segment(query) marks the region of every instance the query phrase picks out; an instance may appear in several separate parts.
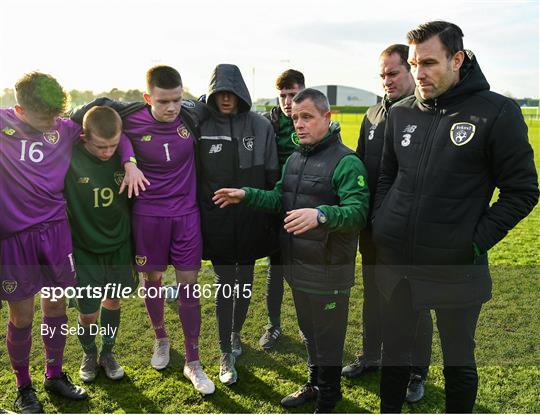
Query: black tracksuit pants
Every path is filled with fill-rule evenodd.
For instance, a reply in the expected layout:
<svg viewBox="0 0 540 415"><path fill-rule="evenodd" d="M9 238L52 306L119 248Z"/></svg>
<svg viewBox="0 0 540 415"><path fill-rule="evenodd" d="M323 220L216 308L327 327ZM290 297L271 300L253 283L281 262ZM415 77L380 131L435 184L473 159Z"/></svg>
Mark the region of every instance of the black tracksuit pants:
<svg viewBox="0 0 540 415"><path fill-rule="evenodd" d="M284 291L284 268L282 264L282 260L281 251L279 250L269 257L270 261L270 265L268 271L266 285L266 301L269 323L274 326L281 326L281 308Z"/></svg>
<svg viewBox="0 0 540 415"><path fill-rule="evenodd" d="M455 308L435 309L440 336L444 365L446 404L445 413L471 413L476 399L478 380L474 353L475 345L474 337L481 304L463 308ZM413 308L411 297L410 286L407 280L402 280L395 289L390 300L382 302L383 320L383 344L382 371L380 387L381 405L381 412L392 413L400 412L405 399L407 384L409 379L410 349L414 340L415 326L418 319L418 311Z"/></svg>
<svg viewBox="0 0 540 415"><path fill-rule="evenodd" d="M318 411L329 412L333 410L336 404L341 398L341 374L343 351L348 318L349 295L341 294L331 294L333 295L307 293L293 288L292 292L300 330L303 336L308 356L309 383L318 386L319 392L317 404Z"/></svg>
<svg viewBox="0 0 540 415"><path fill-rule="evenodd" d="M381 305L382 297L375 282L375 265L376 261L375 248L370 231L363 231L361 235L362 275L364 292L363 297L363 334L362 338L363 346L363 354L367 361L375 365L379 364L381 357L382 335L382 324ZM433 326L430 310L423 310L418 313L418 320L414 331L415 335L411 353L411 374L417 374L426 380L431 358Z"/></svg>
<svg viewBox="0 0 540 415"><path fill-rule="evenodd" d="M216 293L216 312L220 349L222 353L231 353L231 333L234 332L240 333L246 318L251 298L248 293L252 288L254 273L254 260L240 263L233 263L228 261L218 260L211 260L215 274L215 282L222 285ZM238 288L235 291L235 284Z"/></svg>

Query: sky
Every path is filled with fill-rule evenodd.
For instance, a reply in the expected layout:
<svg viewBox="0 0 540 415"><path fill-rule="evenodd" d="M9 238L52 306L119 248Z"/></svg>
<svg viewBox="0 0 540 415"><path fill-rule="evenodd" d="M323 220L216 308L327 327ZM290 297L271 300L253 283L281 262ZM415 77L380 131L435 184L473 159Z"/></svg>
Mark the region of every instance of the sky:
<svg viewBox="0 0 540 415"><path fill-rule="evenodd" d="M539 19L540 1L453 1L265 0L122 0L0 0L0 89L10 88L23 73L34 70L53 74L66 89L105 91L115 88L145 90L145 70L156 64L171 65L180 71L185 86L195 95L205 94L212 69L219 63L233 63L239 66L253 99L275 97L274 81L283 70L293 68L304 72L307 86L334 84L357 87L382 95L378 74L378 55L385 47L393 43L405 43L405 32L428 20L446 20L458 24L463 31L465 48L472 50L494 91L519 97L539 97L540 57L539 45L540 33Z"/></svg>

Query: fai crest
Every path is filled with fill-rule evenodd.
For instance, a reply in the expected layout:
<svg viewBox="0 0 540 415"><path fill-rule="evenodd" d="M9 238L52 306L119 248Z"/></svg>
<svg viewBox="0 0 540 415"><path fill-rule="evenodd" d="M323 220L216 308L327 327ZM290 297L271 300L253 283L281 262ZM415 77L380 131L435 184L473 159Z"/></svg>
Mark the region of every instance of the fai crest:
<svg viewBox="0 0 540 415"><path fill-rule="evenodd" d="M115 172L114 173L114 180L116 184L120 186L124 178L125 174L125 172L123 171L117 171Z"/></svg>
<svg viewBox="0 0 540 415"><path fill-rule="evenodd" d="M180 126L177 128L177 132L179 136L183 139L187 139L189 137L189 133L188 129L184 126Z"/></svg>
<svg viewBox="0 0 540 415"><path fill-rule="evenodd" d="M11 294L16 290L17 286L17 281L13 280L6 280L2 281L2 287L4 291L8 294Z"/></svg>
<svg viewBox="0 0 540 415"><path fill-rule="evenodd" d="M464 145L470 141L474 137L476 126L473 124L465 122L459 122L461 123L456 123L452 125L450 132L450 136L452 143L456 145L456 146L460 146Z"/></svg>
<svg viewBox="0 0 540 415"><path fill-rule="evenodd" d="M43 133L43 139L49 143L54 145L58 143L60 136L58 131L56 130L52 131L48 131Z"/></svg>
<svg viewBox="0 0 540 415"><path fill-rule="evenodd" d="M147 257L146 256L142 256L136 255L135 258L136 264L140 266L144 266L145 265L147 261Z"/></svg>
<svg viewBox="0 0 540 415"><path fill-rule="evenodd" d="M247 136L249 137L244 137L242 140L244 147L249 151L253 151L254 142L255 138L254 136Z"/></svg>
<svg viewBox="0 0 540 415"><path fill-rule="evenodd" d="M300 145L300 142L296 132L292 132L294 133L291 133L291 142L295 145Z"/></svg>

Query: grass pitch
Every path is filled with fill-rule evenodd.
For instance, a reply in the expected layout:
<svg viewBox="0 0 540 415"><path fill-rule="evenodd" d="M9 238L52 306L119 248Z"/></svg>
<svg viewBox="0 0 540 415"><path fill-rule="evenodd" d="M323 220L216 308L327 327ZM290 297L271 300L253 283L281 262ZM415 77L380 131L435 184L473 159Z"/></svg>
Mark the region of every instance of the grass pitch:
<svg viewBox="0 0 540 415"><path fill-rule="evenodd" d="M283 305L283 337L275 350L265 353L259 349L257 342L266 321L264 294L266 267L263 259L257 264L251 308L243 330L244 355L238 359L239 382L231 387L222 386L218 381L219 353L213 299L202 299L203 322L200 351L207 372L217 385L215 395L202 398L182 376L183 354L182 332L175 307L168 303L166 309L166 322L173 346L171 364L165 371L157 372L148 364L152 353L153 335L142 300L129 300L124 303L121 327L115 353L126 370L126 378L119 382L108 381L101 373L93 384L86 386L91 398L85 402L73 403L45 394L40 384L43 377L43 351L38 329L40 321L38 312L35 319L31 365L35 385L47 412L91 413L236 413L313 412L313 405L306 405L291 412L279 406L279 400L306 382L305 353L299 337L290 291L287 287ZM523 221L500 243L490 251L493 280L493 299L483 307L476 334L480 382L475 412L540 413L538 398L540 379L540 358L539 347L540 333L538 293L540 289L540 208L537 207L529 217ZM371 373L360 379L343 381L343 400L337 407L337 412L378 412L379 374ZM426 397L420 404L404 406L404 412L426 413L444 411L444 384L438 335L435 327L432 364L426 388ZM357 283L352 292L344 363L353 359L361 344L362 283L358 268ZM16 397L14 379L3 345L0 349L0 406L13 410ZM342 125L343 139L350 147L355 148L362 115L339 114L335 117ZM67 343L64 366L77 382L81 350L76 337L69 336ZM529 137L535 151L536 164L540 167L540 121L529 121ZM202 285L214 283L211 269L206 263L199 280ZM0 312L0 320L4 325L8 318L5 305ZM76 325L75 311L69 310L69 324ZM5 331L2 329L1 340L5 342Z"/></svg>

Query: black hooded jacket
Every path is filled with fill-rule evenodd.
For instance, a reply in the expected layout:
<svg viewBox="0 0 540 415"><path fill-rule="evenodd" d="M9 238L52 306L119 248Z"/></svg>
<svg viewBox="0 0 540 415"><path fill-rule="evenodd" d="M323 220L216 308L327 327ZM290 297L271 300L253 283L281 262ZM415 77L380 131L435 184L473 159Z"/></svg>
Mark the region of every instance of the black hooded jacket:
<svg viewBox="0 0 540 415"><path fill-rule="evenodd" d="M399 281L405 277L410 281L413 301L417 306L444 307L458 307L485 302L491 297L491 280L488 267L487 251L503 238L518 222L529 214L538 201L538 183L532 149L528 141L527 128L519 107L513 100L489 91L489 86L473 54L467 51L460 73L460 82L434 100L423 100L418 93L392 106L387 120L383 156L374 207L373 234L377 251L377 281L382 292L388 298ZM495 187L500 190L498 200L489 206ZM474 244L483 253L475 256Z"/></svg>
<svg viewBox="0 0 540 415"><path fill-rule="evenodd" d="M385 95L380 103L368 108L361 125L356 152L365 165L367 172L368 187L371 195L375 195L377 186L383 149L385 125L389 110L394 103L399 101L390 101L386 95ZM374 243L372 237L371 223L360 232L359 243L359 249L362 255L362 262L363 266L375 264L376 259ZM374 198L370 198L370 212L372 212Z"/></svg>
<svg viewBox="0 0 540 415"><path fill-rule="evenodd" d="M207 118L201 121L200 130L201 136L198 142L198 189L204 247L203 254L204 259L221 260L231 262L248 261L267 256L278 248L276 229L272 224L272 215L252 210L240 204L221 209L213 203L212 198L216 190L226 187L240 188L245 186L269 190L273 188L279 177L279 170L274 131L269 121L263 117L251 111L251 99L239 69L235 65L221 64L216 67L212 75L207 96ZM233 92L238 98L238 111L234 114L226 115L219 112L215 100L216 94L222 91Z"/></svg>

